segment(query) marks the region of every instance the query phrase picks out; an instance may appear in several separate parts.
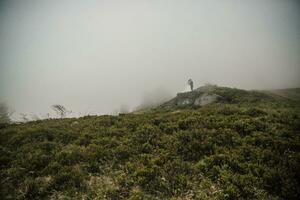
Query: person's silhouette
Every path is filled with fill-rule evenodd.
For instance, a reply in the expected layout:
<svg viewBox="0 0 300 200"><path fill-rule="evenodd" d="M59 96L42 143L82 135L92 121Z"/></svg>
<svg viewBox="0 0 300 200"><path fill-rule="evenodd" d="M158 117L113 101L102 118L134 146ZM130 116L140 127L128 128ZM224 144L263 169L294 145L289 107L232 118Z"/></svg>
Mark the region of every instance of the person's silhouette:
<svg viewBox="0 0 300 200"><path fill-rule="evenodd" d="M189 79L188 82L189 86L190 84L191 91L193 91L193 83L192 79Z"/></svg>

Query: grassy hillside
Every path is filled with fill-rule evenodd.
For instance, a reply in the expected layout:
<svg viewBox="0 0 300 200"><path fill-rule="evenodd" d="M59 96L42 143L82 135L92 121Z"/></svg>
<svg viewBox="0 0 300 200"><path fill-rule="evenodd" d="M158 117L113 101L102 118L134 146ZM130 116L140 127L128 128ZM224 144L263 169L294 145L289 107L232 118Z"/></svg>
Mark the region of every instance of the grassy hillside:
<svg viewBox="0 0 300 200"><path fill-rule="evenodd" d="M298 102L281 97L258 92L226 88L216 88L215 93L222 96L222 100L203 107L161 107L142 114L126 114L118 116L89 116L77 119L54 119L11 125L0 129L0 174L1 178L0 199L160 199L300 199L300 106Z"/></svg>
<svg viewBox="0 0 300 200"><path fill-rule="evenodd" d="M291 100L300 101L300 88L292 88L290 89L281 89L277 90L265 91L269 94L275 94L275 95L283 97Z"/></svg>

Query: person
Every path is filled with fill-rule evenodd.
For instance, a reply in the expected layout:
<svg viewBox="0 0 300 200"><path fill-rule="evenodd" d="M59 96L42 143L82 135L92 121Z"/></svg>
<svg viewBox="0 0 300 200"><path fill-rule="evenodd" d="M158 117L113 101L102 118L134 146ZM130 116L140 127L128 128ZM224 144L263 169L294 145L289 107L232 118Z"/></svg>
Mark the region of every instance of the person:
<svg viewBox="0 0 300 200"><path fill-rule="evenodd" d="M193 83L192 79L189 79L188 82L188 86L189 84L192 92L193 90Z"/></svg>

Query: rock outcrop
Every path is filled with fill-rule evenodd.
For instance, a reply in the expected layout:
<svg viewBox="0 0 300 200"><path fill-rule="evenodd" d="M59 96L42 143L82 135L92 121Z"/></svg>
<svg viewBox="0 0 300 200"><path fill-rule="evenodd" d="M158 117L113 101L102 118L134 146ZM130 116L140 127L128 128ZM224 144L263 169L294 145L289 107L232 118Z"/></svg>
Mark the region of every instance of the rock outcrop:
<svg viewBox="0 0 300 200"><path fill-rule="evenodd" d="M288 101L297 101L297 95L300 90L298 89L290 89L289 91L285 91L285 94L293 94L294 99L287 97L283 95L279 95L273 92L260 91L254 90L244 90L233 88L225 87L221 87L214 85L206 85L198 88L192 91L188 92L178 93L177 96L159 106L161 108L173 109L189 107L198 106L206 106L215 103L239 104L243 104L264 103L269 102L273 104L277 102Z"/></svg>
<svg viewBox="0 0 300 200"><path fill-rule="evenodd" d="M215 94L211 94L205 93L203 94L196 99L195 98L194 105L197 106L202 106L207 105L212 103L217 102L217 100L221 98L221 96Z"/></svg>
<svg viewBox="0 0 300 200"><path fill-rule="evenodd" d="M204 106L218 101L222 99L223 98L219 95L215 94L213 91L215 90L216 86L210 85L206 85L208 86L203 86L198 88L193 91L181 93L178 93L176 97L165 103L160 106L163 107L168 108L177 107L198 106Z"/></svg>

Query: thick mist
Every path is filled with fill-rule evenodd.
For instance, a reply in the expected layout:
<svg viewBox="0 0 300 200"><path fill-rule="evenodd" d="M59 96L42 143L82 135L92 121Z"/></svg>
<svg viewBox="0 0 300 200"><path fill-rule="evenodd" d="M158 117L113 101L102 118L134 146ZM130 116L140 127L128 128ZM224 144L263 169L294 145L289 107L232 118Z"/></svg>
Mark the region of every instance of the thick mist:
<svg viewBox="0 0 300 200"><path fill-rule="evenodd" d="M73 116L92 114L111 114L122 109L131 110L141 105L153 105L186 89L187 79L192 78L196 87L208 83L245 89L269 89L295 87L300 87L300 3L296 0L256 0L246 1L228 0L224 1L214 0L193 0L189 1L171 0L162 1L156 0L130 0L126 1L102 0L69 1L65 0L45 0L7 1L0 2L0 102L6 102L15 112L15 119L21 113L43 117L52 112L50 106L54 104L61 104L73 112Z"/></svg>

